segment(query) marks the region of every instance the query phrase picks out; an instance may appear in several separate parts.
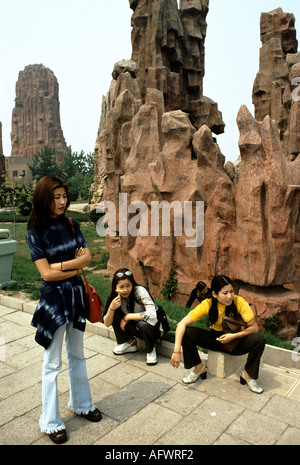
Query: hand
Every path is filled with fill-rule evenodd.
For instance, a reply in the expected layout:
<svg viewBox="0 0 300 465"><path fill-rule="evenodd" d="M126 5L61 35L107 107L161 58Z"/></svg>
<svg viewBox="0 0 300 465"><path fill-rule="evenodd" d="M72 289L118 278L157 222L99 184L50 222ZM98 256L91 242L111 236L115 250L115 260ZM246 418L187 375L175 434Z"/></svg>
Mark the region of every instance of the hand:
<svg viewBox="0 0 300 465"><path fill-rule="evenodd" d="M234 333L226 333L228 334L224 334L217 338L215 339L219 342L223 344L229 343L230 342L235 339L235 337Z"/></svg>
<svg viewBox="0 0 300 465"><path fill-rule="evenodd" d="M127 320L126 322L126 316L128 315L125 315L121 321L120 326L121 330L125 331L125 327L128 322Z"/></svg>
<svg viewBox="0 0 300 465"><path fill-rule="evenodd" d="M173 352L170 363L173 367L178 368L180 363L180 353L178 352Z"/></svg>
<svg viewBox="0 0 300 465"><path fill-rule="evenodd" d="M121 297L119 295L115 298L114 298L110 304L110 307L112 311L114 311L118 309L121 305Z"/></svg>
<svg viewBox="0 0 300 465"><path fill-rule="evenodd" d="M83 248L82 247L78 249L76 249L75 254L75 258L77 258L85 254L85 252Z"/></svg>

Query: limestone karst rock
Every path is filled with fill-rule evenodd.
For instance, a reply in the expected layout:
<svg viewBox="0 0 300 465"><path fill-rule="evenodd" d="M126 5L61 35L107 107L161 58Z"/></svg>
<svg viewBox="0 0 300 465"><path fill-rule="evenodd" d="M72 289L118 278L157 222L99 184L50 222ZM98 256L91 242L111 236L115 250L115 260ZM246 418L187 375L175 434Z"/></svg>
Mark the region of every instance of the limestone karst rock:
<svg viewBox="0 0 300 465"><path fill-rule="evenodd" d="M110 253L109 268L113 270L124 265L132 270L137 281L147 284L152 294L158 297L172 267L176 263L178 286L174 300L185 304L189 293L197 281L202 280L208 283L215 274L225 273L234 280L241 295L256 305L260 327L264 317L279 313L282 321L281 334L290 337L296 332L299 319L299 294L295 290L299 265L295 256L299 248L299 206L300 202L298 140L300 133L297 124L299 110L292 98L293 89L289 80L298 65L297 44L292 16L279 11L262 17L263 47L271 47L261 61L259 72L254 85L255 117L242 104L237 117L240 154L237 177L235 164L227 164L213 136L225 128L220 113L213 101L203 96L202 81L204 73L204 45L208 0L181 0L179 11L175 0L129 0L133 10L132 57L127 63L116 64L113 84L105 99L97 139L95 161L101 169L96 186L98 191L94 201L107 200L116 206L115 227L107 237L107 247ZM273 66L273 51L280 54L279 71L264 69ZM163 212L157 221L152 220L158 204ZM281 90L279 98L273 85L277 78ZM193 205L187 215L189 229L184 222L187 205ZM162 229L168 223L169 235ZM126 201L120 204L120 195Z"/></svg>
<svg viewBox="0 0 300 465"><path fill-rule="evenodd" d="M15 105L12 115L12 123L11 138L12 146L11 157L18 157L31 158L47 145L57 150L57 160L61 162L63 155L69 151L61 127L60 116L59 89L57 80L53 72L49 69L40 64L26 66L24 70L20 72L16 86L16 92Z"/></svg>

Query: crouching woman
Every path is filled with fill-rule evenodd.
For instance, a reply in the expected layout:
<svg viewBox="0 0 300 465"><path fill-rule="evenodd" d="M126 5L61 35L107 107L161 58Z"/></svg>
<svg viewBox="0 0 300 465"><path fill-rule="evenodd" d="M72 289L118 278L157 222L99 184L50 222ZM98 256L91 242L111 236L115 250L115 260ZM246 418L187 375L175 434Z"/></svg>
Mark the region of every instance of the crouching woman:
<svg viewBox="0 0 300 465"><path fill-rule="evenodd" d="M157 356L155 348L155 342L162 336L163 332L162 326L157 317L157 307L148 292L144 287L137 284L131 271L126 268L123 268L116 271L112 280L112 289L106 303L103 319L104 324L108 327L112 324L118 344L112 352L116 355L125 354L131 352L137 352L137 342L136 337L144 339L147 356L146 362L148 366L157 364Z"/></svg>
<svg viewBox="0 0 300 465"><path fill-rule="evenodd" d="M241 374L240 379L241 384L247 384L250 390L256 393L262 393L263 389L256 383L259 373L260 360L264 350L265 342L264 336L258 332L258 328L251 308L247 302L240 296L235 295L232 281L226 275L220 275L213 279L211 285L212 297L205 300L180 321L177 327L176 332L174 351L171 360L171 365L177 368L180 362L180 353L181 345L183 350L184 365L186 369L194 368L182 381L186 384L190 384L195 382L198 378L205 379L207 375L207 371L200 358L198 351L197 346L207 349L220 352L229 353L234 356L248 354L247 362L244 369ZM224 334L222 330L222 321L224 316L231 316L236 318L239 313L245 323L245 329L235 333L230 333ZM188 326L206 315L208 316L210 330ZM226 344L234 340L238 342L231 352L226 348Z"/></svg>

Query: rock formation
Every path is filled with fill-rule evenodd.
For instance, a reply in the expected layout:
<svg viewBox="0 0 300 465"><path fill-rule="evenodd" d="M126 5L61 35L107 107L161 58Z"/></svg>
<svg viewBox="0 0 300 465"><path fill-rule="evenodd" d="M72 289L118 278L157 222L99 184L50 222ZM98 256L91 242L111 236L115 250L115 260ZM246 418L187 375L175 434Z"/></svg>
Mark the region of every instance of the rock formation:
<svg viewBox="0 0 300 465"><path fill-rule="evenodd" d="M300 151L300 134L299 130L300 112L300 107L298 103L293 101L293 84L294 78L300 77L300 52L297 54L298 42L296 38L295 19L294 15L284 13L281 8L275 10L261 15L261 35L262 47L260 51L260 68L255 80L253 90L253 103L255 107L255 117L257 121L261 121L268 115L277 122L280 132L280 136L285 154L290 160L294 160L298 155Z"/></svg>
<svg viewBox="0 0 300 465"><path fill-rule="evenodd" d="M18 157L31 158L47 145L57 150L57 161L61 161L64 155L69 149L66 144L61 127L60 119L59 88L57 80L53 72L49 69L41 65L30 65L20 72L16 86L16 94L15 105L12 115L12 127L11 136L12 148L11 157Z"/></svg>
<svg viewBox="0 0 300 465"><path fill-rule="evenodd" d="M189 293L198 280L209 282L214 275L222 273L229 275L235 282L240 294L256 305L260 326L264 317L279 313L282 321L281 335L291 337L296 333L299 316L299 293L295 292L299 264L295 259L295 251L299 250L299 168L300 158L295 148L300 132L292 121L292 109L297 116L300 103L292 101L292 87L288 84L289 74L283 79L281 96L286 106L277 115L284 115L278 121L270 113L274 80L274 70L265 71L263 61L254 86L256 112L255 119L244 105L236 116L240 134L240 161L238 178L233 163L224 164L225 160L212 134L223 130L224 124L214 101L202 97L202 80L204 73L204 41L206 30L207 0L181 0L179 12L176 0L131 0L130 5L133 10L132 61L117 63L113 75L115 82L105 100L97 139L98 161L101 171L97 200L111 201L116 207L116 221L107 238L107 247L110 253L109 268L114 269L124 265L130 268L139 282L146 283L153 294L158 297L171 269L176 263L178 286L174 301L185 303ZM262 20L264 44L273 43L279 34L285 62L298 62L292 17L277 10L270 13L272 27ZM153 220L156 205L162 206L163 214ZM285 20L289 25L284 31L276 26L285 24ZM170 230L169 235L162 229L167 223ZM125 209L120 199L120 193L126 202ZM169 211L163 209L164 204L170 207ZM278 44L272 50L278 53ZM204 212L199 208L204 202ZM286 150L293 145L293 152ZM187 212L187 201L191 207Z"/></svg>
<svg viewBox="0 0 300 465"><path fill-rule="evenodd" d="M132 16L132 60L138 63L137 80L143 102L148 88L154 88L163 92L166 112L179 109L189 114L192 123L197 128L206 123L217 134L224 133L224 123L215 102L203 96L204 58L204 43L207 29L206 18L209 0L181 0L179 12L176 0L130 0L130 6L134 12Z"/></svg>

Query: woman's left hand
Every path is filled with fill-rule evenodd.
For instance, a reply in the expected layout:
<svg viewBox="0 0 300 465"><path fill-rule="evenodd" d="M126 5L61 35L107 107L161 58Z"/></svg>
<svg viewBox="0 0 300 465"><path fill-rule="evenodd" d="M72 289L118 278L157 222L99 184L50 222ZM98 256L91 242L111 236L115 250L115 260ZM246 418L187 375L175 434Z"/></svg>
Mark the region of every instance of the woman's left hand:
<svg viewBox="0 0 300 465"><path fill-rule="evenodd" d="M85 252L83 248L82 247L78 249L76 249L75 253L75 257L73 258L77 258L85 254Z"/></svg>
<svg viewBox="0 0 300 465"><path fill-rule="evenodd" d="M125 331L125 327L128 322L128 318L126 321L127 315L125 315L122 319L120 325L121 330Z"/></svg>
<svg viewBox="0 0 300 465"><path fill-rule="evenodd" d="M233 333L226 333L228 334L224 334L217 338L215 339L219 342L223 344L229 343L230 342L235 339L235 334Z"/></svg>

